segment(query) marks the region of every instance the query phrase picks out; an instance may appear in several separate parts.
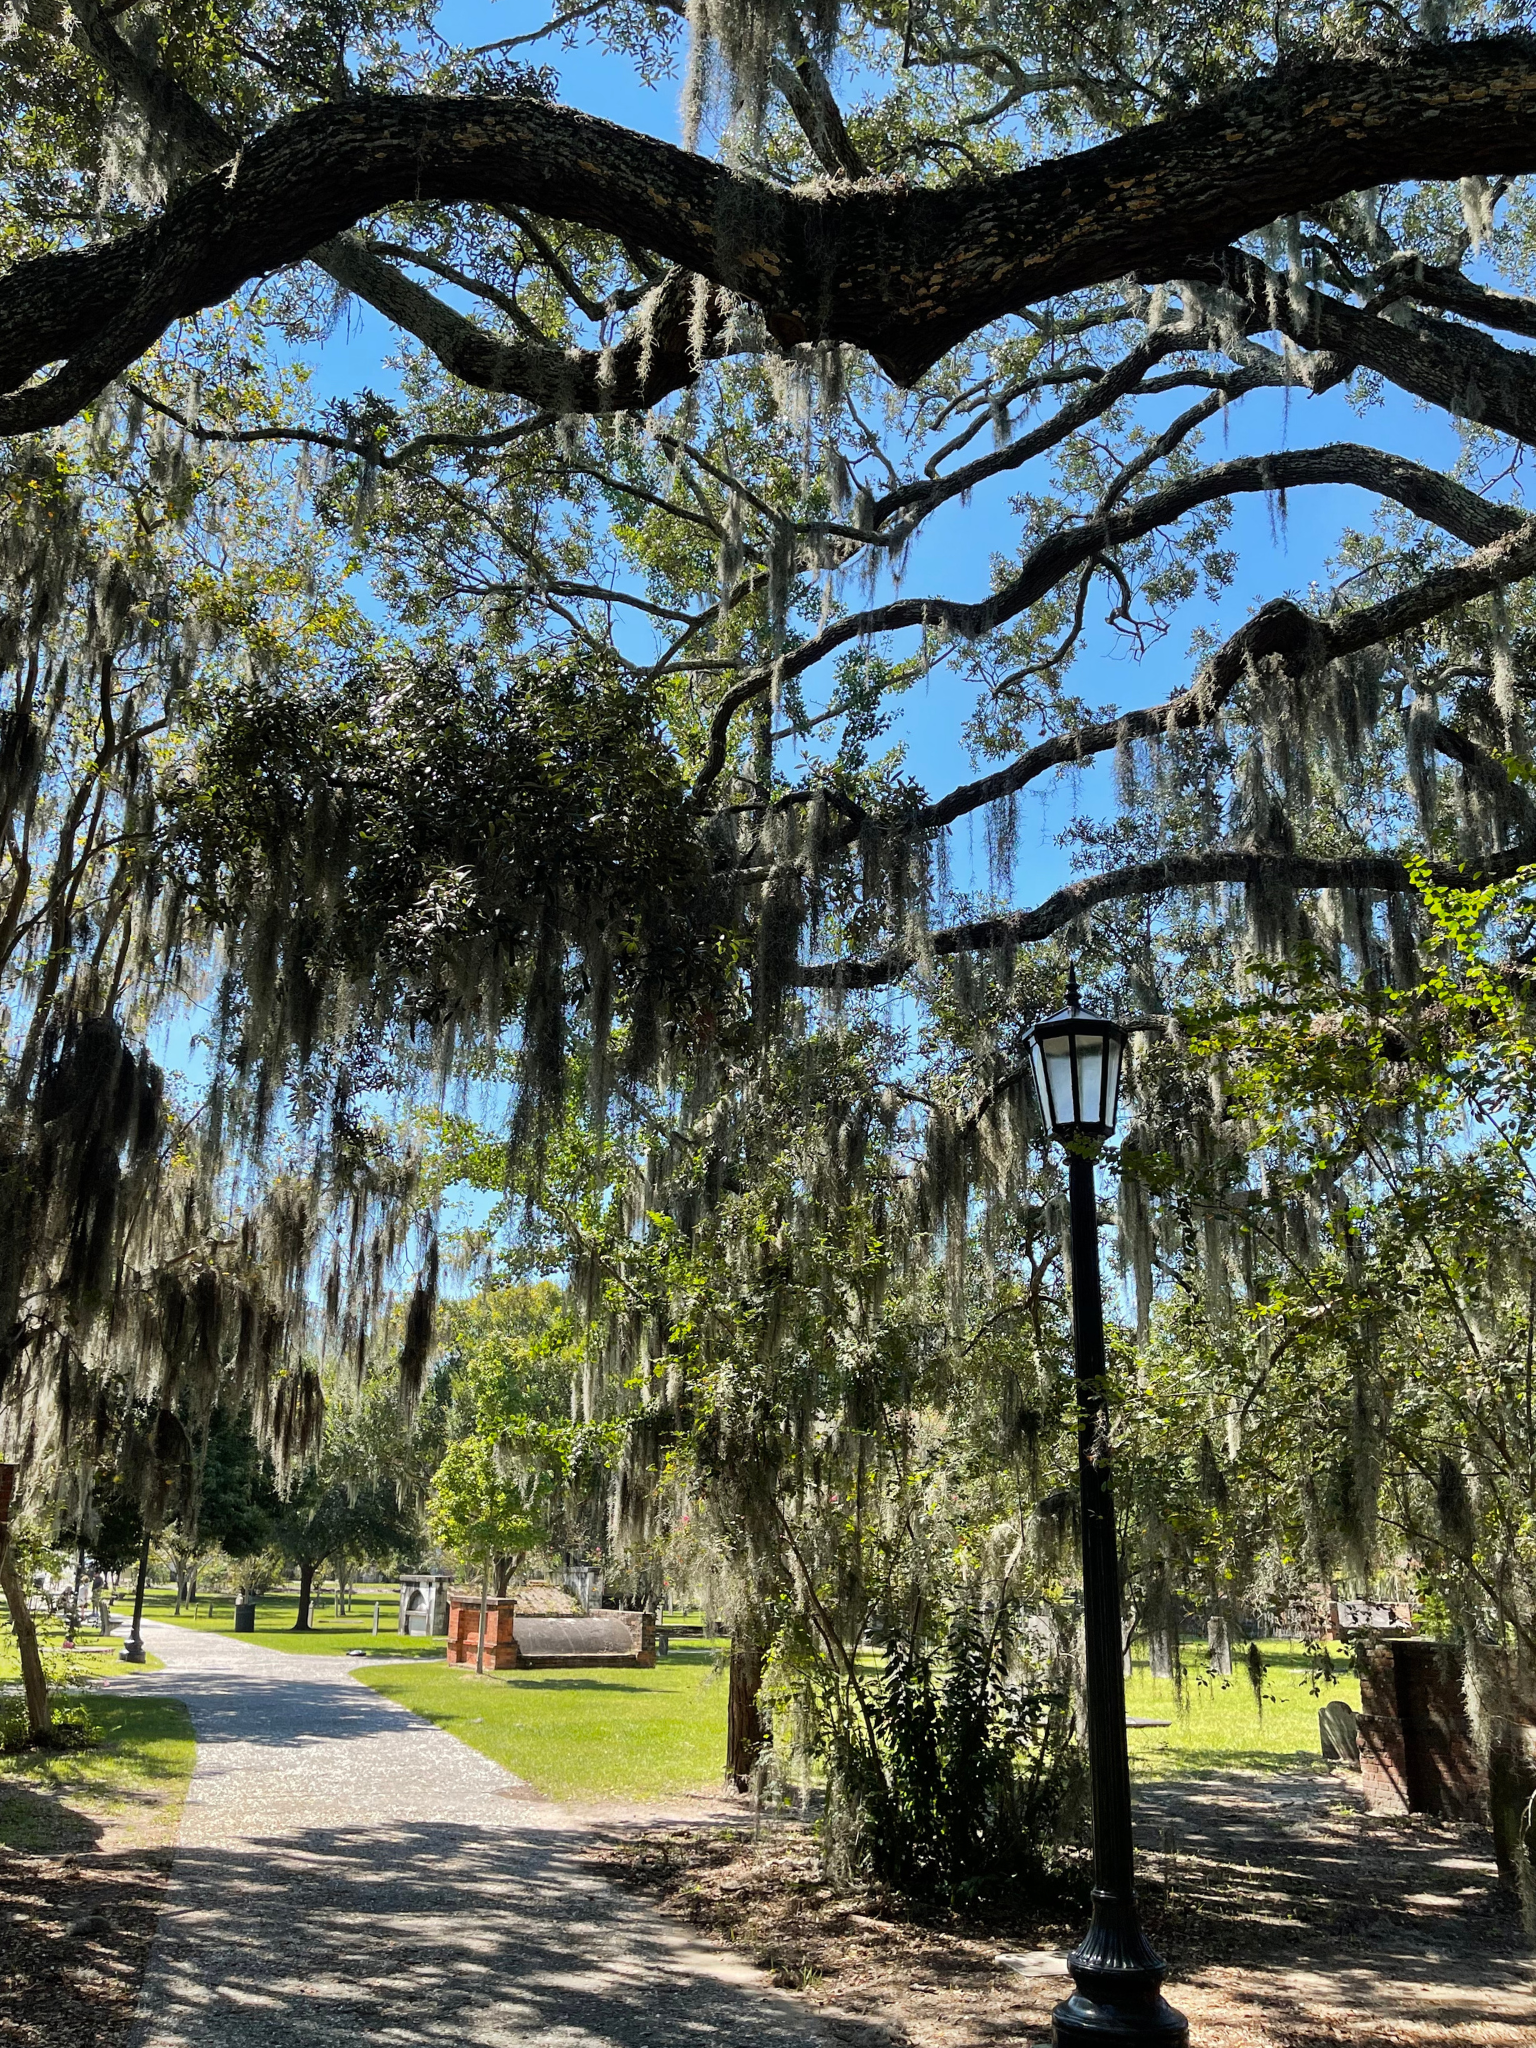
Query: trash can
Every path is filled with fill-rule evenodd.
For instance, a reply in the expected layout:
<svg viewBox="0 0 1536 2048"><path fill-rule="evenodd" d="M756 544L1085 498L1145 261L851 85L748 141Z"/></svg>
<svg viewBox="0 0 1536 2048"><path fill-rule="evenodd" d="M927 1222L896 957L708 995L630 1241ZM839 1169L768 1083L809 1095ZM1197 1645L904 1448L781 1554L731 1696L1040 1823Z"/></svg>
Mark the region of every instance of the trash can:
<svg viewBox="0 0 1536 2048"><path fill-rule="evenodd" d="M255 1624L256 1604L254 1598L237 1597L234 1606L234 1628L236 1632L254 1632Z"/></svg>

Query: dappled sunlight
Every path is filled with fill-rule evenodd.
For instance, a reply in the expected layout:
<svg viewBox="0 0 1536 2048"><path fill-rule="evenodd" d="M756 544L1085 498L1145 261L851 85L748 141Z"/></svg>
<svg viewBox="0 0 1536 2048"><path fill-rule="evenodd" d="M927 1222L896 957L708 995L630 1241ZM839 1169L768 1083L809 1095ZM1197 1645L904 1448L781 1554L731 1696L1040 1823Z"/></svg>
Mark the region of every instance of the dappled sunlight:
<svg viewBox="0 0 1536 2048"><path fill-rule="evenodd" d="M1136 1798L1139 1859L1159 1941L1191 1983L1220 1996L1219 2041L1242 2040L1244 2025L1302 2011L1326 2029L1326 2015L1381 2011L1407 2030L1381 2036L1394 2041L1514 2041L1536 2002L1536 1969L1520 1945L1513 1901L1499 1890L1488 1842L1478 1831L1424 1819L1386 1820L1362 1813L1357 1792L1345 1779L1273 1771L1141 1788ZM1233 1963L1239 1941L1247 1952L1244 1966Z"/></svg>
<svg viewBox="0 0 1536 2048"><path fill-rule="evenodd" d="M156 1962L154 2048L205 2041L327 2038L341 2012L367 2012L371 2031L388 2035L407 2019L414 2041L540 2039L552 2031L592 2044L667 2037L682 2043L735 2039L747 2031L764 2043L804 2038L798 2016L740 1973L701 1975L689 1944L655 1915L618 1898L584 1863L586 1831L543 1828L530 1835L446 1821L347 1829L320 1828L242 1840L233 1859L223 1847L182 1851Z"/></svg>
<svg viewBox="0 0 1536 2048"><path fill-rule="evenodd" d="M590 1835L483 1756L363 1685L341 1661L284 1658L264 1649L166 1629L156 1633L171 1666L161 1683L188 1703L199 1737L198 1763L145 1995L143 2048L226 2048L325 2040L366 2013L371 2038L495 2043L559 2037L576 2044L757 2040L786 2047L807 2038L805 2018L745 1965L708 1950L610 1887L585 1861ZM443 1672L464 1690L510 1698L510 1689Z"/></svg>

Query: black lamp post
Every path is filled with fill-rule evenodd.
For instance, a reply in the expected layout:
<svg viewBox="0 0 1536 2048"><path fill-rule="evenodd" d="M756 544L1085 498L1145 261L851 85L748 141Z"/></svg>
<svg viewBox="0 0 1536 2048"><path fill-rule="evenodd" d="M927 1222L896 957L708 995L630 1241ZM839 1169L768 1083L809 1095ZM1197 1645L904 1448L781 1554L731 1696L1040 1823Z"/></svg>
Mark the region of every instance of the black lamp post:
<svg viewBox="0 0 1536 2048"><path fill-rule="evenodd" d="M1164 1966L1141 1932L1135 1905L1129 1768L1126 1734L1119 1572L1109 1458L1104 1336L1093 1153L1115 1126L1125 1034L1116 1022L1080 1011L1075 972L1069 974L1066 1008L1035 1025L1029 1043L1040 1107L1052 1134L1068 1146L1069 1258L1077 1400L1087 1717L1093 1828L1093 1907L1090 1928L1066 1961L1076 1989L1052 2014L1052 2048L1087 2048L1087 2044L1118 2044L1124 2048L1185 2048L1188 2022L1161 1997Z"/></svg>
<svg viewBox="0 0 1536 2048"><path fill-rule="evenodd" d="M151 1539L147 1529L143 1538L138 1565L131 1632L128 1640L120 1654L120 1661L142 1663L146 1661L141 1632L142 1617Z"/></svg>

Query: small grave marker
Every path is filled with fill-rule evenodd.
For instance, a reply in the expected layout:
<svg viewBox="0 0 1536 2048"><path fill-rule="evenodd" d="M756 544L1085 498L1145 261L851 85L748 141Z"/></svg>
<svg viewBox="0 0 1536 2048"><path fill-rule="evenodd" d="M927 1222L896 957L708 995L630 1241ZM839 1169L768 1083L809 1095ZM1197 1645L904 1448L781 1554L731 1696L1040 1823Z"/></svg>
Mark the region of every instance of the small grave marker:
<svg viewBox="0 0 1536 2048"><path fill-rule="evenodd" d="M1360 1754L1357 1718L1353 1709L1343 1699L1327 1702L1319 1711L1320 1747L1324 1760L1356 1768L1360 1765Z"/></svg>

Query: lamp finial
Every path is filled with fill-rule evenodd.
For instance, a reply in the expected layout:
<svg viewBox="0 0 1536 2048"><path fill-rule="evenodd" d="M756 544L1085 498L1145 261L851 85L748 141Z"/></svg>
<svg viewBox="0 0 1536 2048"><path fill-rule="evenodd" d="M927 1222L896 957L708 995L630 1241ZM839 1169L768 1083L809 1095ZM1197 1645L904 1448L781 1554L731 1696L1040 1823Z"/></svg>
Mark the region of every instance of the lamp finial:
<svg viewBox="0 0 1536 2048"><path fill-rule="evenodd" d="M1075 969L1075 962L1069 962L1067 986L1067 1004L1070 1009L1075 1010L1079 1009L1079 991Z"/></svg>

